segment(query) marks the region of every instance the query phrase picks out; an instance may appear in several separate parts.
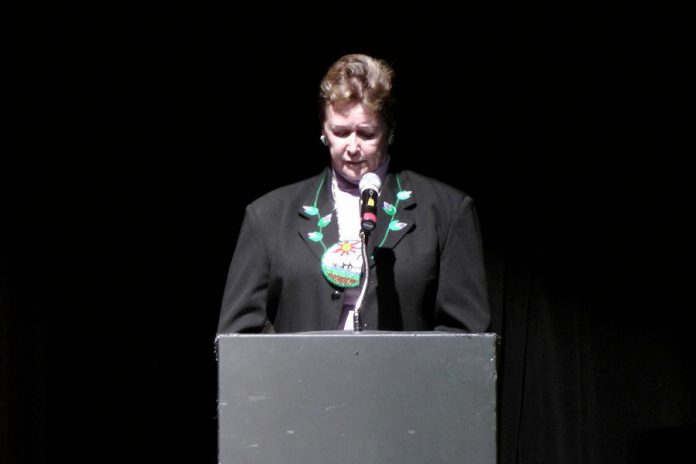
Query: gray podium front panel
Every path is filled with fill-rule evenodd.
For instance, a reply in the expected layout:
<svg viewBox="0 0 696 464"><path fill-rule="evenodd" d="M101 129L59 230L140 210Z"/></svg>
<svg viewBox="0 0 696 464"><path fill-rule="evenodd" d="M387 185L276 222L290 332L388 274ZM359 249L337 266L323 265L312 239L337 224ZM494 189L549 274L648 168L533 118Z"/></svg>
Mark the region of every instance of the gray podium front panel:
<svg viewBox="0 0 696 464"><path fill-rule="evenodd" d="M254 335L238 334L220 335L217 340L219 376L218 380L219 462L223 464L327 464L338 463L375 464L410 464L451 463L496 464L496 368L497 336L493 334L459 334L428 332L376 332L321 332L281 335Z"/></svg>

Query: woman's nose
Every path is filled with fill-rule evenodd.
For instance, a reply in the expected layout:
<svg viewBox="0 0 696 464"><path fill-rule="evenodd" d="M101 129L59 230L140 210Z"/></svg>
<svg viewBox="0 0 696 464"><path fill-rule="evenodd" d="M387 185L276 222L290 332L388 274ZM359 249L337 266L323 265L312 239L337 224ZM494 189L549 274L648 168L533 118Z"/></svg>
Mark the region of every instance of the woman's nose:
<svg viewBox="0 0 696 464"><path fill-rule="evenodd" d="M357 137L355 133L354 133L349 136L347 146L347 150L350 154L354 154L358 152L358 142Z"/></svg>

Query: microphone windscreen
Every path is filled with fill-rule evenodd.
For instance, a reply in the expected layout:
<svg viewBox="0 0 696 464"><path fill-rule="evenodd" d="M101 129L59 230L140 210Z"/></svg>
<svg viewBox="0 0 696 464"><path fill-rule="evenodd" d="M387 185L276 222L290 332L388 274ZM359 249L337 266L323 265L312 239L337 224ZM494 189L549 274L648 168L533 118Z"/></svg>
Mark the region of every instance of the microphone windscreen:
<svg viewBox="0 0 696 464"><path fill-rule="evenodd" d="M359 184L360 192L364 192L367 190L371 189L379 192L381 185L381 181L378 175L373 172L369 172L364 174L360 180Z"/></svg>

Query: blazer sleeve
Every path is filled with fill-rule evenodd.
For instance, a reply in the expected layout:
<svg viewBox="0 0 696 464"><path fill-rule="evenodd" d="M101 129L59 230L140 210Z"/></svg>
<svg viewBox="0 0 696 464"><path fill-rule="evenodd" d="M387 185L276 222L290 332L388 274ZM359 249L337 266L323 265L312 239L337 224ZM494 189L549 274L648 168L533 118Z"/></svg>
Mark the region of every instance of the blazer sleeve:
<svg viewBox="0 0 696 464"><path fill-rule="evenodd" d="M482 242L478 218L472 197L465 196L457 206L447 232L440 260L439 282L436 300L435 317L436 330L463 330L474 333L488 331L490 323L490 312Z"/></svg>
<svg viewBox="0 0 696 464"><path fill-rule="evenodd" d="M251 206L247 206L240 231L230 265L223 296L217 333L258 333L270 331L271 326L268 320L266 308L270 265L268 251L263 241L262 230Z"/></svg>

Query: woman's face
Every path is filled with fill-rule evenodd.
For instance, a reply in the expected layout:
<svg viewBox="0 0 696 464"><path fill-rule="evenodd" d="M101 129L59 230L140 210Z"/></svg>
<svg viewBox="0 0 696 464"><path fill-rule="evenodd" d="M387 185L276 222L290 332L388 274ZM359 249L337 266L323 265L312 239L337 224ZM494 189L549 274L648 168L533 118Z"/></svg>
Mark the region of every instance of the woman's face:
<svg viewBox="0 0 696 464"><path fill-rule="evenodd" d="M327 105L322 131L326 138L331 157L332 168L348 179L357 182L367 172L375 171L385 158L387 150L387 127L380 115L371 111L361 103L353 103L339 106Z"/></svg>

